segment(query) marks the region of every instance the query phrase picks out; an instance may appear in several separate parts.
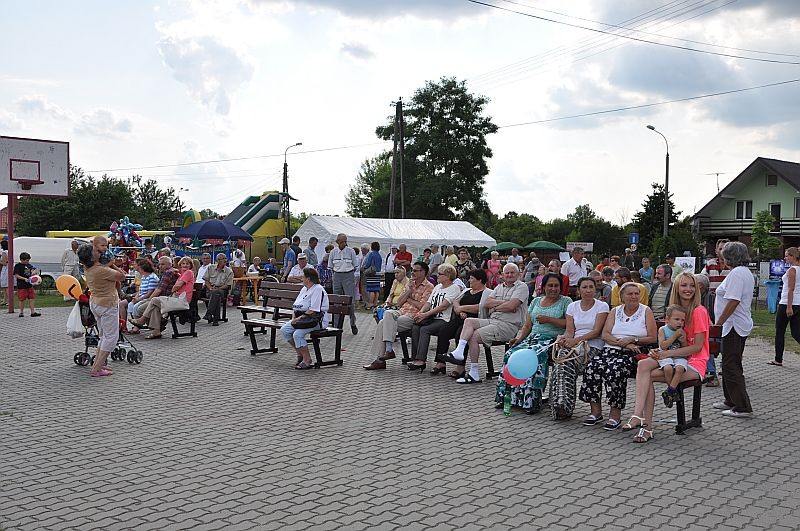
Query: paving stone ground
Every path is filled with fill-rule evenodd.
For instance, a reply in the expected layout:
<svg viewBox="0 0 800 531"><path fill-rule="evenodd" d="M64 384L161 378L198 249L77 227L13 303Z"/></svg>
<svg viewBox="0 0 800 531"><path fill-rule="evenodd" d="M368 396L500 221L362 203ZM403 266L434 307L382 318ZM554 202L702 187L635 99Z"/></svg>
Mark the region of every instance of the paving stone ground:
<svg viewBox="0 0 800 531"><path fill-rule="evenodd" d="M19 530L62 529L444 529L528 528L569 529L685 528L692 529L800 529L800 453L796 448L797 390L800 386L800 359L791 355L783 369L767 366L769 347L750 341L746 349L745 370L756 417L748 420L723 418L710 405L722 397L721 388L703 390L703 427L681 437L673 432L674 410L657 408L656 440L640 446L631 442L631 434L580 425L588 406L579 402L574 419L554 423L546 414L505 416L492 408L494 383L462 386L445 377L409 372L396 359L385 372L366 372L360 367L371 359L368 349L374 325L367 313L359 313L359 335L345 334L344 366L301 372L292 369L294 352L282 344L279 353L252 356L238 317L217 328L199 324L199 338L151 341L132 336L145 353L142 365L113 362L114 376L94 379L71 361L84 340L70 340L63 331L69 309L48 307L38 319L0 313L0 528ZM632 411L634 388L631 380L627 415ZM496 365L503 354L495 348Z"/></svg>

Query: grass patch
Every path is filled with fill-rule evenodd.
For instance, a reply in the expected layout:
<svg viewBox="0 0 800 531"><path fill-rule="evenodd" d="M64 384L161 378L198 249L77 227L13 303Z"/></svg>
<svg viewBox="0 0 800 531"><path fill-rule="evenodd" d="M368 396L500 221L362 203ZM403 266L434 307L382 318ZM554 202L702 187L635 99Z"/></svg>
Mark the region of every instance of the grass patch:
<svg viewBox="0 0 800 531"><path fill-rule="evenodd" d="M775 314L769 313L766 307L759 305L752 311L754 326L751 335L765 340L771 345L775 345ZM800 354L800 346L792 338L787 327L786 336L785 351Z"/></svg>
<svg viewBox="0 0 800 531"><path fill-rule="evenodd" d="M47 292L45 293L37 293L35 301L35 305L37 308L58 307L70 307L75 304L75 300L67 301L63 301L63 295L57 292ZM15 303L15 308L19 310L20 301L16 300Z"/></svg>

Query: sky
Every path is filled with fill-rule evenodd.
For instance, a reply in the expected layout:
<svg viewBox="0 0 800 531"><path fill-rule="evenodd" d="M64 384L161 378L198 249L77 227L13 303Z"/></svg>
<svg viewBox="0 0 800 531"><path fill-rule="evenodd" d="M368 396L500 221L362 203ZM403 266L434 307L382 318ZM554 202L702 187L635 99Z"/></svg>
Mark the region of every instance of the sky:
<svg viewBox="0 0 800 531"><path fill-rule="evenodd" d="M354 183L362 161L392 147L375 137L375 127L386 122L398 97L408 100L425 82L445 76L465 80L470 91L490 98L485 111L501 129L487 139L493 152L485 187L486 198L494 213L525 212L545 220L562 217L587 202L599 215L615 223L630 221L654 183L664 181L665 140L644 126L651 124L669 140L671 189L678 210L692 215L717 193L716 178L723 187L758 156L800 162L800 82L742 92L579 118L551 119L669 101L800 79L800 3L795 0L598 0L588 1L484 0L500 9L463 0L321 0L25 1L0 0L5 24L0 43L0 135L69 141L71 162L96 175L144 175L176 189L189 207L227 214L247 196L280 189L285 148L300 141L287 155L292 212L343 215L347 188Z"/></svg>

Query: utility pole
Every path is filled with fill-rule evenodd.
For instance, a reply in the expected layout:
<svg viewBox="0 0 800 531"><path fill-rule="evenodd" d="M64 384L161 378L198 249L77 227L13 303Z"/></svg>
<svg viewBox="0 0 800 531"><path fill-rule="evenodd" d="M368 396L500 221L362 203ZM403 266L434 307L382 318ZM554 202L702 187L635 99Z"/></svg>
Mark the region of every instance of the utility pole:
<svg viewBox="0 0 800 531"><path fill-rule="evenodd" d="M405 219L404 187L404 175L403 171L404 151L404 124L403 111L402 98L398 98L396 118L399 125L399 133L400 137L399 142L399 181L400 195L401 213L400 218Z"/></svg>
<svg viewBox="0 0 800 531"><path fill-rule="evenodd" d="M291 229L290 224L291 220L290 211L290 198L288 190L288 169L287 156L288 150L294 147L302 146L302 142L298 142L287 147L284 154L283 177L283 185L284 211L285 233L286 238L291 238Z"/></svg>
<svg viewBox="0 0 800 531"><path fill-rule="evenodd" d="M392 219L394 217L395 205L395 193L396 171L397 150L398 146L397 131L397 114L396 112L393 130L393 146L392 157L391 178L390 189L389 204L388 219Z"/></svg>

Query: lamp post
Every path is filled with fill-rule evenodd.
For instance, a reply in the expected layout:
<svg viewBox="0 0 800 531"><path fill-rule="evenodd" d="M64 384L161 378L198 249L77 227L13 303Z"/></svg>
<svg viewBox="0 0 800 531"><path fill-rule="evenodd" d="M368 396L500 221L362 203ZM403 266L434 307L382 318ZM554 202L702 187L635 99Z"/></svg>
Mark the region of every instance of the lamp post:
<svg viewBox="0 0 800 531"><path fill-rule="evenodd" d="M665 190L663 221L663 237L668 236L669 210L669 158L670 160L669 151L669 147L667 139L662 133L655 129L655 127L651 125L647 125L646 127L662 136L665 142L666 146L665 169Z"/></svg>
<svg viewBox="0 0 800 531"><path fill-rule="evenodd" d="M302 142L298 142L287 147L284 153L283 178L283 196L285 203L284 209L285 227L285 235L287 238L291 236L290 232L290 199L288 189L288 171L287 156L288 150L294 147L302 146Z"/></svg>

